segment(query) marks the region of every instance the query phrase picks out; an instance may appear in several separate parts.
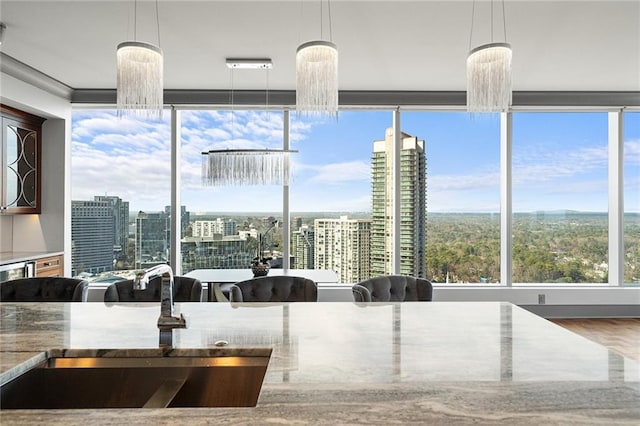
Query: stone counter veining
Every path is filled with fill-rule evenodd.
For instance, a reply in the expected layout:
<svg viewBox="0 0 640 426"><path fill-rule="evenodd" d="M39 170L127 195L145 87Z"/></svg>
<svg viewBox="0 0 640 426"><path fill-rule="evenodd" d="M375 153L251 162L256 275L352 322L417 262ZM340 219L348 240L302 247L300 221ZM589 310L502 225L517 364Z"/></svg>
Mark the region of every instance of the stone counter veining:
<svg viewBox="0 0 640 426"><path fill-rule="evenodd" d="M274 348L258 405L254 408L198 408L83 410L0 410L0 424L170 424L497 424L638 424L640 420L640 365L509 303L487 302L412 303L359 305L352 303L302 303L279 305L233 305L220 303L176 303L176 311L186 315L190 328L173 332L176 348L212 348L217 340L227 340L230 348ZM158 343L157 320L160 304L106 305L102 303L68 304L4 304L0 304L0 378L6 380L56 348L86 349L156 348Z"/></svg>

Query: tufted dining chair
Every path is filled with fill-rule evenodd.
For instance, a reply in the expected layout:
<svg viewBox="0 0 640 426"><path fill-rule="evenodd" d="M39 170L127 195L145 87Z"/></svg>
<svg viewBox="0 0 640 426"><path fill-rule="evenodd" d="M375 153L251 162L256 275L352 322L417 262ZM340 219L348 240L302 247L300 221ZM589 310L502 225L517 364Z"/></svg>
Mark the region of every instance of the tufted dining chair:
<svg viewBox="0 0 640 426"><path fill-rule="evenodd" d="M428 280L409 276L397 275L387 275L371 278L360 282L352 286L352 291L355 302L384 302L407 301L431 301L433 292L432 284Z"/></svg>
<svg viewBox="0 0 640 426"><path fill-rule="evenodd" d="M230 302L317 302L317 285L313 280L301 277L289 276L263 276L235 283L230 287L229 294L229 298Z"/></svg>
<svg viewBox="0 0 640 426"><path fill-rule="evenodd" d="M0 283L0 301L5 302L86 302L88 294L88 282L81 279L66 277L55 277L39 277L21 278L7 281Z"/></svg>
<svg viewBox="0 0 640 426"><path fill-rule="evenodd" d="M142 290L134 290L133 285L133 280L126 280L114 283L108 286L104 294L104 302L160 302L161 298L161 276L150 279L146 289ZM180 276L174 276L173 291L173 302L200 302L202 297L202 284L198 279Z"/></svg>

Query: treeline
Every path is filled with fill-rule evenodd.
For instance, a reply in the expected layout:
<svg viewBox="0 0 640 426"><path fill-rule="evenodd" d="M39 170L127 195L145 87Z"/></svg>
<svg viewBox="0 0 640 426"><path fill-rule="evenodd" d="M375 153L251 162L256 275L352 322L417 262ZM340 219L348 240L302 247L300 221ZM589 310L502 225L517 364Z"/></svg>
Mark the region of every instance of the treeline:
<svg viewBox="0 0 640 426"><path fill-rule="evenodd" d="M516 214L512 223L513 241L513 283L599 283L608 281L608 220L606 214L591 214L569 213L565 214ZM466 283L496 283L500 281L500 219L498 214L429 214L427 222L427 278L435 282ZM625 249L625 282L640 282L640 216L636 214L625 215L624 243Z"/></svg>

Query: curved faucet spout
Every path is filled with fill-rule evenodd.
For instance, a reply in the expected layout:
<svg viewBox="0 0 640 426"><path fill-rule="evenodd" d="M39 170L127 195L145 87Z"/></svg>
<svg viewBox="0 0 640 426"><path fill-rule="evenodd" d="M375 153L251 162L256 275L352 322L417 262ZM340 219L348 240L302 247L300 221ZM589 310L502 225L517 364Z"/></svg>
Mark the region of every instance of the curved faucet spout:
<svg viewBox="0 0 640 426"><path fill-rule="evenodd" d="M133 283L134 289L145 290L148 284L150 279L168 274L172 285L173 283L173 272L171 266L164 264L160 264L141 272L137 273Z"/></svg>
<svg viewBox="0 0 640 426"><path fill-rule="evenodd" d="M134 283L134 289L146 289L150 279L161 276L161 310L157 325L160 331L160 345L172 347L172 330L175 328L187 328L186 320L182 314L178 317L174 316L173 309L173 292L174 278L172 268L166 264L159 264L143 272L137 274Z"/></svg>

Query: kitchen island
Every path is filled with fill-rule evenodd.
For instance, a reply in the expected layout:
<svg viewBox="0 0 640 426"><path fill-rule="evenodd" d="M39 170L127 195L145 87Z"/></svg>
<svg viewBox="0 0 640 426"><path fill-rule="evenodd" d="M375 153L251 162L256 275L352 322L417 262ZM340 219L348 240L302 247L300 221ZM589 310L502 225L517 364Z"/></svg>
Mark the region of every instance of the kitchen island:
<svg viewBox="0 0 640 426"><path fill-rule="evenodd" d="M221 340L229 341L228 348L274 348L256 408L94 409L88 410L0 410L0 423L5 424L230 424L549 424L638 424L640 420L640 365L507 302L410 302L390 304L343 303L244 304L212 303L179 303L175 309L186 316L189 328L174 330L174 348L209 348ZM157 348L159 303L106 305L102 303L0 303L0 377L3 383L46 358L49 350L59 348L92 349Z"/></svg>

